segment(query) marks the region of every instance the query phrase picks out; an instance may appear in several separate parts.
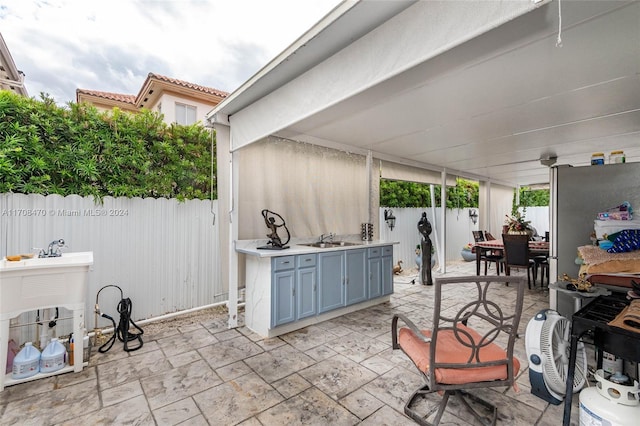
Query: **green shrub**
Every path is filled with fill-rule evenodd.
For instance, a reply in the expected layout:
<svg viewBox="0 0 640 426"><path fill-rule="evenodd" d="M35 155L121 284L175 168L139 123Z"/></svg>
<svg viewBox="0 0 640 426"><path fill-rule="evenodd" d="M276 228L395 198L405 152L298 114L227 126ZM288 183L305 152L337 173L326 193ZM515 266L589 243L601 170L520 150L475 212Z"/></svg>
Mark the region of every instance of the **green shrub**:
<svg viewBox="0 0 640 426"><path fill-rule="evenodd" d="M215 160L212 155L215 138L210 130L198 124L187 126L165 124L160 115L144 109L138 114L130 114L115 108L109 112L101 112L91 105L70 103L65 107L56 106L54 100L41 93L41 100L21 97L9 91L0 91L0 193L8 192L92 196L97 199L107 196L201 199L216 198L212 177L215 170Z"/></svg>

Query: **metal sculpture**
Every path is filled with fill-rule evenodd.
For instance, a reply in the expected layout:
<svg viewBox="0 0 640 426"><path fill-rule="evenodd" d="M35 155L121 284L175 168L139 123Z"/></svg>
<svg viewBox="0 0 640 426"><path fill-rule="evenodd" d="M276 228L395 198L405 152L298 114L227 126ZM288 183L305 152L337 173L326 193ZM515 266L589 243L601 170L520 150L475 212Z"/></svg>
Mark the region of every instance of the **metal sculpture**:
<svg viewBox="0 0 640 426"><path fill-rule="evenodd" d="M422 258L420 269L420 276L421 284L426 285L433 285L431 270L432 246L432 242L429 236L432 231L432 226L427 218L426 212L423 212L421 217L417 225L418 230L422 236L421 246Z"/></svg>
<svg viewBox="0 0 640 426"><path fill-rule="evenodd" d="M265 224L271 232L267 236L271 241L268 241L266 246L256 247L259 249L282 250L290 247L285 245L290 241L290 234L288 229L282 216L277 213L264 209L263 209L261 213L264 219ZM278 233L278 228L283 228L286 233L286 241L283 242ZM276 221L276 216L280 220Z"/></svg>

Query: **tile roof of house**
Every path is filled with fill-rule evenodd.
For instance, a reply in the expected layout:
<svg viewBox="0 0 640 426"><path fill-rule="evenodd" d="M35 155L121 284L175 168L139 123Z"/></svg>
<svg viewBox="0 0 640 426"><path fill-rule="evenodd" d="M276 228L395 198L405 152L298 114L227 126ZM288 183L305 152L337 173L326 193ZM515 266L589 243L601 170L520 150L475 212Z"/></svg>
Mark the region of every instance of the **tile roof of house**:
<svg viewBox="0 0 640 426"><path fill-rule="evenodd" d="M149 73L147 78L155 78L159 80L189 88L200 91L206 93L216 95L221 97L225 97L229 95L229 93L213 88L199 85L185 81L169 77L154 73Z"/></svg>
<svg viewBox="0 0 640 426"><path fill-rule="evenodd" d="M136 99L136 95L131 95L100 91L83 89L77 89L77 92L88 95L125 103L132 104L130 105L135 105Z"/></svg>

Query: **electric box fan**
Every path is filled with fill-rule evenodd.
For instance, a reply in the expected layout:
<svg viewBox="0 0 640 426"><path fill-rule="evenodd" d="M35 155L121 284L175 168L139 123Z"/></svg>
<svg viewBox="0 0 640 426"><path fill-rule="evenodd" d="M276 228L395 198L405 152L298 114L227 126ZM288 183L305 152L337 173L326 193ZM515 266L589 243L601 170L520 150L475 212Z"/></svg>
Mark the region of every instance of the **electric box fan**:
<svg viewBox="0 0 640 426"><path fill-rule="evenodd" d="M570 343L570 321L554 310L546 309L537 313L529 322L526 329L525 341L526 351L529 363L529 375L531 386L531 390L533 394L554 405L558 405L563 401L566 390L566 382L568 374ZM576 363L574 374L573 391L578 392L585 385L587 378L587 361L585 348L583 342L578 342L576 354Z"/></svg>

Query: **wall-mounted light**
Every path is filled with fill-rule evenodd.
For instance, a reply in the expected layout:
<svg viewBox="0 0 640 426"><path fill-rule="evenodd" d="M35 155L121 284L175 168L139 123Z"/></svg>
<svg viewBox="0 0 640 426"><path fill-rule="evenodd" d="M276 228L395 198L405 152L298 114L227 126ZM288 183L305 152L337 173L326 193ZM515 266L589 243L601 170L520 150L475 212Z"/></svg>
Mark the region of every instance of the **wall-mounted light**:
<svg viewBox="0 0 640 426"><path fill-rule="evenodd" d="M394 216L391 209L386 209L384 212L384 218L391 231L395 226L396 217Z"/></svg>
<svg viewBox="0 0 640 426"><path fill-rule="evenodd" d="M478 214L476 210L474 209L470 209L469 212L469 216L475 226L476 222L477 223L478 218Z"/></svg>

